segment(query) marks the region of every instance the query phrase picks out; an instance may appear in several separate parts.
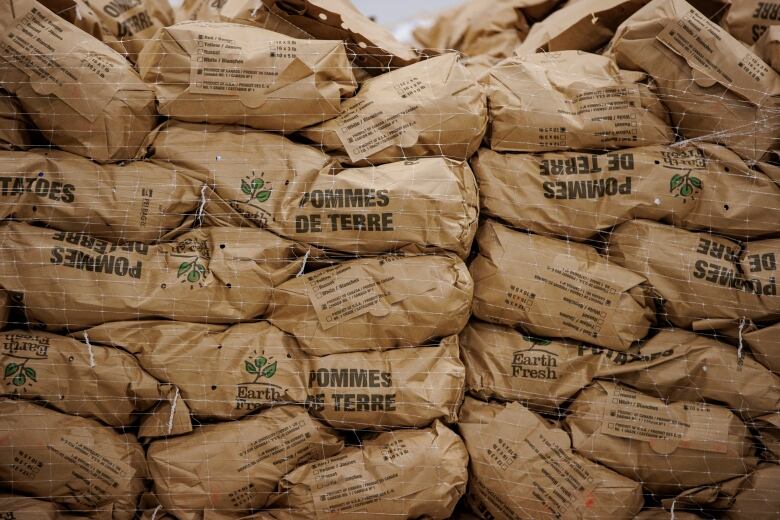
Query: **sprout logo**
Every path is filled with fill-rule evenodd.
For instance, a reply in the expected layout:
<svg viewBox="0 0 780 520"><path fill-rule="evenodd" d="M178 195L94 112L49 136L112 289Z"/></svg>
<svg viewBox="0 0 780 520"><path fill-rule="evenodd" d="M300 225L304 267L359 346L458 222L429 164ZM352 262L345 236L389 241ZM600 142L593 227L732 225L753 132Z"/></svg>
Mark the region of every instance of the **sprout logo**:
<svg viewBox="0 0 780 520"><path fill-rule="evenodd" d="M277 372L277 362L267 358L262 355L257 355L254 359L244 360L243 371L253 377L252 381L237 384L236 409L243 410L254 410L264 406L268 406L281 400L282 396L280 391L282 387L269 381Z"/></svg>
<svg viewBox="0 0 780 520"><path fill-rule="evenodd" d="M191 283L197 283L206 276L207 270L204 266L199 263L200 258L196 256L192 259L181 263L178 268L177 276L182 282L185 280Z"/></svg>
<svg viewBox="0 0 780 520"><path fill-rule="evenodd" d="M255 376L253 383L256 383L262 377L269 379L276 373L277 363L275 360L272 364L267 364L268 360L263 356L259 356L253 361L245 361L245 371Z"/></svg>
<svg viewBox="0 0 780 520"><path fill-rule="evenodd" d="M10 383L19 388L27 383L28 379L33 382L37 382L37 375L34 369L26 366L27 362L31 360L26 358L23 362L19 363L12 362L7 364L4 368L4 378L7 379L11 378Z"/></svg>
<svg viewBox="0 0 780 520"><path fill-rule="evenodd" d="M262 177L265 174L261 173L261 177L246 178L241 180L241 192L249 198L243 202L247 204L254 205L254 203L263 203L269 200L272 194L272 189L270 183L267 183Z"/></svg>
<svg viewBox="0 0 780 520"><path fill-rule="evenodd" d="M685 200L688 197L699 193L703 187L703 184L700 178L691 175L691 170L690 170L684 175L674 174L670 180L670 193L677 197L683 197Z"/></svg>

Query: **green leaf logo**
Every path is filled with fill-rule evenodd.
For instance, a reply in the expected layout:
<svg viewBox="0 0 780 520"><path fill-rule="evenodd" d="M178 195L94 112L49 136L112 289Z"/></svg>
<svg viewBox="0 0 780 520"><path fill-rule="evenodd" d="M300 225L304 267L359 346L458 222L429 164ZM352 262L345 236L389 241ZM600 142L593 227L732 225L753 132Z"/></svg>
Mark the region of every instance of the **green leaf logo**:
<svg viewBox="0 0 780 520"><path fill-rule="evenodd" d="M249 197L244 203L250 203L254 201L261 203L268 201L270 198L273 190L266 183L264 179L257 177L258 178L253 178L249 181L242 179L241 182L241 191Z"/></svg>
<svg viewBox="0 0 780 520"><path fill-rule="evenodd" d="M22 386L26 383L28 379L34 382L37 382L37 373L33 368L24 366L30 360L25 360L22 364L13 363L13 362L6 365L3 371L3 378L12 378L10 383L16 386Z"/></svg>
<svg viewBox="0 0 780 520"><path fill-rule="evenodd" d="M276 361L274 362L263 369L262 372L263 377L267 378L271 378L276 372L277 367L277 363Z"/></svg>
<svg viewBox="0 0 780 520"><path fill-rule="evenodd" d="M534 336L526 335L522 337L527 341L532 343L535 345L539 345L546 346L544 345L549 345L553 342L549 339L543 338L539 338Z"/></svg>
<svg viewBox="0 0 780 520"><path fill-rule="evenodd" d="M9 377L13 375L17 372L20 367L21 366L15 363L10 363L5 367L4 372L4 376L5 378Z"/></svg>
<svg viewBox="0 0 780 520"><path fill-rule="evenodd" d="M196 257L189 261L182 262L179 266L177 272L177 277L183 281L185 280L191 283L195 283L200 282L201 278L205 278L207 274L207 269L203 265L199 263L200 257Z"/></svg>
<svg viewBox="0 0 780 520"><path fill-rule="evenodd" d="M670 193L677 197L681 197L686 198L692 195L694 195L696 190L700 191L703 187L703 183L700 178L691 175L691 170L690 170L684 175L674 174L670 180Z"/></svg>
<svg viewBox="0 0 780 520"><path fill-rule="evenodd" d="M274 376L277 370L277 362L275 361L268 365L268 359L263 356L259 356L253 361L245 361L244 367L247 372L255 376L254 382L257 382L261 377L268 379Z"/></svg>

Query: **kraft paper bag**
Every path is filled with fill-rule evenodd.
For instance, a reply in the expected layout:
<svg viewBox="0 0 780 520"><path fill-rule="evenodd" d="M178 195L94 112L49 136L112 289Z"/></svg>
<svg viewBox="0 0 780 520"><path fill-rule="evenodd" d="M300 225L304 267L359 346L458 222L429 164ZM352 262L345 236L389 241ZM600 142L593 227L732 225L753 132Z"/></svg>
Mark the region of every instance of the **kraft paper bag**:
<svg viewBox="0 0 780 520"><path fill-rule="evenodd" d="M190 124L171 121L163 125L151 136L146 147L152 162L169 169L179 169L188 176L207 180L210 186L204 196L204 220L213 225L265 228L279 235L331 250L359 255L375 254L400 249L419 252L441 250L452 251L463 257L467 256L476 230L478 211L478 197L473 173L467 163L434 157L396 162L375 167L343 168L332 158L313 147L295 143L285 137L235 126Z"/></svg>
<svg viewBox="0 0 780 520"><path fill-rule="evenodd" d="M489 137L490 149L497 151L536 152L562 150L612 149L672 143L675 137L665 108L647 84L646 77L641 74L629 74L620 70L612 59L578 50L510 57L490 69L487 90L490 109L491 127Z"/></svg>
<svg viewBox="0 0 780 520"><path fill-rule="evenodd" d="M605 359L600 353L605 350L571 342L528 336L509 327L471 320L460 335L461 354L466 370L466 388L470 394L485 400L518 401L534 410L552 413L569 398L592 381Z"/></svg>
<svg viewBox="0 0 780 520"><path fill-rule="evenodd" d="M777 295L777 253L780 249L780 241L774 239L749 242L745 251L738 242L709 233L693 232L646 220L633 220L620 225L611 234L609 240L609 260L647 278L654 291L662 300L666 317L676 326L684 328L697 328L697 322L724 319L730 324L741 319L757 320L775 320L780 318L780 299Z"/></svg>
<svg viewBox="0 0 780 520"><path fill-rule="evenodd" d="M197 428L192 434L154 442L149 446L147 456L155 494L167 512L181 520L208 518L239 518L251 511L265 506L283 475L308 462L324 459L338 454L343 447L343 440L332 431L311 418L302 407L279 406L239 421L211 424Z"/></svg>
<svg viewBox="0 0 780 520"><path fill-rule="evenodd" d="M742 1L731 2L726 13L721 20L720 25L726 29L729 33L737 39L748 44L754 44L774 26L780 25L780 8L775 0L740 0Z"/></svg>
<svg viewBox="0 0 780 520"><path fill-rule="evenodd" d="M479 254L471 263L469 268L475 284L473 312L475 317L488 322L522 328L532 334L544 337L573 339L624 352L635 341L644 337L655 320L655 310L645 278L609 261L590 246L514 231L489 219L483 223L477 234Z"/></svg>
<svg viewBox="0 0 780 520"><path fill-rule="evenodd" d="M224 124L239 124L265 130L292 132L338 115L342 97L351 95L357 87L343 44L337 41L294 39L282 34L242 24L192 21L160 29L139 56L138 63L141 78L156 90L160 114L184 121Z"/></svg>
<svg viewBox="0 0 780 520"><path fill-rule="evenodd" d="M0 81L5 89L16 96L45 139L60 148L101 162L121 161L133 158L147 135L156 124L155 96L152 87L143 83L129 62L118 53L33 0L10 0L0 8ZM22 54L28 59L19 59Z"/></svg>
<svg viewBox="0 0 780 520"><path fill-rule="evenodd" d="M562 7L531 27L528 35L514 52L520 56L539 52L554 52L568 50L580 50L590 52L595 52L610 40L621 23L645 4L648 0L590 0L586 1L568 1Z"/></svg>
<svg viewBox="0 0 780 520"><path fill-rule="evenodd" d="M483 513L482 518L508 519L523 518L532 511L533 518L543 520L566 519L633 519L644 503L640 484L590 461L571 450L571 440L566 432L556 427L518 403L490 404L467 398L462 408L459 427L469 453L470 461L470 476L467 500L472 509Z"/></svg>
<svg viewBox="0 0 780 520"><path fill-rule="evenodd" d="M485 93L461 62L458 53L447 53L370 79L362 83L358 95L343 102L340 116L304 130L300 134L329 151L348 155L353 165L378 164L428 156L445 156L458 160L467 160L479 147L488 125L487 103Z"/></svg>
<svg viewBox="0 0 780 520"><path fill-rule="evenodd" d="M152 245L130 242L118 245L77 232L60 232L19 223L8 223L0 226L0 286L7 291L21 293L28 319L50 329L80 329L110 321L157 317L207 323L231 323L250 320L265 313L270 305L274 288L297 273L302 265L297 246L266 231L234 228L202 228L180 235L175 241Z"/></svg>
<svg viewBox="0 0 780 520"><path fill-rule="evenodd" d="M481 0L469 0L441 13L429 27L422 26L416 27L413 32L414 39L425 48L440 50L456 50L467 56L489 56L496 59L502 59L511 55L514 48L521 43L528 33L529 27L526 8L533 7L543 11L548 5L550 9L555 5L555 1L501 0L492 2L489 10Z"/></svg>
<svg viewBox="0 0 780 520"><path fill-rule="evenodd" d="M701 399L726 405L733 411L744 418L760 416L780 409L780 377L768 370L748 354L730 345L680 329L664 329L650 339L639 344L637 350L643 357L621 365L606 363L599 367L597 377L614 379L659 398L674 401L695 401Z"/></svg>
<svg viewBox="0 0 780 520"><path fill-rule="evenodd" d="M146 371L135 357L119 349L80 342L70 338L45 332L13 330L0 333L0 366L4 376L0 385L0 395L45 402L51 407L65 413L96 419L115 428L130 427L140 418L139 437L153 437L186 433L192 430L188 406L175 386L161 382Z"/></svg>
<svg viewBox="0 0 780 520"><path fill-rule="evenodd" d="M461 439L437 420L430 428L383 433L356 446L345 448L340 454L320 462L306 464L286 475L281 481L272 505L280 511L271 510L265 518L290 519L311 517L320 520L362 519L375 517L398 518L424 518L433 520L449 518L466 487L468 455Z"/></svg>
<svg viewBox="0 0 780 520"><path fill-rule="evenodd" d="M284 164L275 172L268 163L261 171L254 170L248 175L244 170L236 169L218 179L213 194L205 205L206 222L210 224L249 227L262 227L287 238L330 250L362 256L401 250L420 253L450 251L463 258L469 254L478 223L479 205L476 181L468 163L432 157L359 168L335 169L330 165L309 175Z"/></svg>
<svg viewBox="0 0 780 520"><path fill-rule="evenodd" d="M661 98L668 108L673 121L682 137L712 142L726 146L748 160L760 160L775 144L774 139L780 129L780 75L745 46L684 0L653 0L620 25L605 54L615 58L621 68L645 71L656 81Z"/></svg>
<svg viewBox="0 0 780 520"><path fill-rule="evenodd" d="M339 40L344 41L355 65L361 67L374 74L391 69L405 66L418 61L419 57L415 51L404 43L399 42L391 32L383 26L371 20L357 9L350 0L262 0L263 4L274 14L318 39Z"/></svg>
<svg viewBox="0 0 780 520"><path fill-rule="evenodd" d="M757 360L765 366L774 372L780 374L780 324L775 324L744 334L743 338L746 343Z"/></svg>
<svg viewBox="0 0 780 520"><path fill-rule="evenodd" d="M516 227L530 230L540 234L565 236L577 240L585 240L618 224L636 218L660 221L690 230L709 230L743 239L775 235L780 231L780 186L761 169L752 168L736 154L725 147L702 142L676 146L646 146L609 152L580 153L572 152L546 153L537 155L500 153L482 148L471 162L479 185L482 212Z"/></svg>
<svg viewBox="0 0 780 520"><path fill-rule="evenodd" d="M135 355L140 365L154 377L175 385L196 418L207 420L237 419L258 410L286 403L305 404L310 413L337 428L362 429L370 430L426 426L437 418L450 423L457 421L457 412L464 390L464 368L459 358L457 336L448 336L435 345L379 352L353 352L312 358L300 350L295 339L267 322L224 326L164 321L108 322L77 334L96 344L106 344L121 348Z"/></svg>
<svg viewBox="0 0 780 520"><path fill-rule="evenodd" d="M465 264L457 257L437 255L387 256L354 260L299 276L275 288L273 292L273 305L267 319L281 329L293 335L307 354L316 356L366 350L383 350L420 345L432 339L457 334L465 325L469 317L474 285Z"/></svg>
<svg viewBox="0 0 780 520"><path fill-rule="evenodd" d="M755 450L747 428L738 417L726 408L701 402L675 401L670 404L626 386L602 381L593 384L582 391L574 401L564 422L571 434L574 449L584 456L639 482L648 490L663 495L676 493L682 490L705 484L709 484L746 474L756 466Z"/></svg>
<svg viewBox="0 0 780 520"><path fill-rule="evenodd" d="M77 155L59 150L32 149L28 151L0 151L0 217L29 223L38 222L63 231L82 232L114 242L125 241L152 242L185 225L188 216L198 210L206 184L194 176L144 161L135 161L118 164L99 164Z"/></svg>
<svg viewBox="0 0 780 520"><path fill-rule="evenodd" d="M0 480L13 483L13 492L49 499L70 510L88 514L91 518L111 520L130 520L135 517L137 499L144 489L147 470L143 449L131 433L120 433L93 420L60 413L26 401L18 400L0 399L0 460L16 462L0 465Z"/></svg>
<svg viewBox="0 0 780 520"><path fill-rule="evenodd" d="M41 0L42 4L61 17L104 43L134 63L145 44L153 37L157 30L169 24L170 8L167 4L167 0L136 0L129 2L118 2L114 0Z"/></svg>
<svg viewBox="0 0 780 520"><path fill-rule="evenodd" d="M780 25L775 25L767 29L767 30L755 44L752 49L755 54L759 56L762 60L772 67L776 72L780 73Z"/></svg>

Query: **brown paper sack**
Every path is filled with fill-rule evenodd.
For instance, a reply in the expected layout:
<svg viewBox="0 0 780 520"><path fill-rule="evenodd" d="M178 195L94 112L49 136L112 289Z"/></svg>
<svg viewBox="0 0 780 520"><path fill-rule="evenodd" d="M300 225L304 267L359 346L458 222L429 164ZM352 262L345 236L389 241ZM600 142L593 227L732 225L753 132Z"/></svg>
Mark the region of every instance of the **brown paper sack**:
<svg viewBox="0 0 780 520"><path fill-rule="evenodd" d="M720 24L733 36L740 41L750 44L756 43L771 27L780 25L780 4L775 0L742 0L730 2L730 5Z"/></svg>
<svg viewBox="0 0 780 520"><path fill-rule="evenodd" d="M127 60L113 50L64 20L33 0L14 0L4 3L0 10L0 80L5 89L15 95L45 138L62 149L103 162L131 159L156 121L153 89L142 82Z"/></svg>
<svg viewBox="0 0 780 520"><path fill-rule="evenodd" d="M353 59L355 64L368 70L373 73L380 73L386 70L405 66L415 62L419 59L413 49L399 42L389 30L374 22L364 15L348 0L262 0L263 4L273 13L318 39L339 40L344 41L350 53L355 55Z"/></svg>
<svg viewBox="0 0 780 520"><path fill-rule="evenodd" d="M58 520L64 517L57 505L49 501L8 493L0 493L0 514L5 518L16 520Z"/></svg>
<svg viewBox="0 0 780 520"><path fill-rule="evenodd" d="M780 378L745 353L730 345L680 329L666 329L639 346L638 352L642 354L642 358L630 361L622 366L606 363L599 367L597 377L612 378L659 398L672 401L694 401L703 399L725 405L744 418L759 416L780 409Z"/></svg>
<svg viewBox="0 0 780 520"><path fill-rule="evenodd" d="M757 463L749 431L739 418L726 408L698 402L678 401L667 405L664 401L629 388L604 381L595 383L583 390L569 408L570 415L564 421L571 433L575 450L590 459L642 483L645 488L658 494L668 494L696 486L713 483L748 473Z"/></svg>
<svg viewBox="0 0 780 520"><path fill-rule="evenodd" d="M656 80L661 98L667 106L673 121L684 138L703 140L727 146L746 159L760 160L774 144L774 140L780 130L780 76L742 44L683 0L653 0L627 20L619 27L606 54L616 57L619 67L647 72Z"/></svg>
<svg viewBox="0 0 780 520"><path fill-rule="evenodd" d="M591 382L603 362L602 349L569 342L527 336L511 328L472 320L460 334L461 346L461 356L466 367L466 387L469 393L482 399L498 399L504 401L519 401L531 408L545 412L552 412L569 398Z"/></svg>
<svg viewBox="0 0 780 520"><path fill-rule="evenodd" d="M243 516L251 510L264 507L282 476L303 464L336 455L343 447L343 441L332 431L310 418L302 407L280 406L240 421L207 425L199 428L189 435L153 442L148 449L149 470L154 481L154 491L166 511L181 520Z"/></svg>
<svg viewBox="0 0 780 520"><path fill-rule="evenodd" d="M489 10L482 0L469 0L441 13L429 27L418 26L413 32L414 38L423 47L431 49L452 49L457 50L468 56L486 55L496 59L501 59L511 55L514 48L526 37L530 25L526 18L526 7L536 5L540 13L555 6L555 0L530 1L526 0L500 0L492 2Z"/></svg>
<svg viewBox="0 0 780 520"><path fill-rule="evenodd" d="M780 467L776 464L767 464L760 467L751 474L737 495L731 507L720 517L727 520L770 520L776 517L777 513L780 509Z"/></svg>
<svg viewBox="0 0 780 520"><path fill-rule="evenodd" d="M647 0L592 0L587 2L579 1L570 1L541 21L533 25L528 35L515 51L519 55L531 54L539 51L552 52L577 49L582 51L595 52L610 40L618 26L647 2Z"/></svg>
<svg viewBox="0 0 780 520"><path fill-rule="evenodd" d="M279 511L279 518L316 518L320 520L343 520L387 517L401 519L425 518L433 520L448 519L466 488L468 455L461 439L437 420L429 429L388 432L362 442L362 447L348 447L335 457L305 465L288 474L281 480L273 503L273 507L286 507L289 511Z"/></svg>
<svg viewBox="0 0 780 520"><path fill-rule="evenodd" d="M185 233L172 242L150 246L135 242L115 245L82 233L54 231L19 223L9 223L0 227L0 286L7 291L22 293L28 318L52 329L65 328L79 329L110 321L156 317L196 322L229 323L248 320L264 314L271 302L273 288L293 276L300 270L302 262L295 259L295 244L262 230L230 228L204 228Z"/></svg>
<svg viewBox="0 0 780 520"><path fill-rule="evenodd" d="M364 350L382 350L420 345L431 339L456 334L465 326L469 316L474 286L465 264L455 257L434 255L390 256L354 260L297 277L277 287L273 293L273 305L268 318L274 325L295 336L303 350L308 354L317 356Z"/></svg>
<svg viewBox="0 0 780 520"><path fill-rule="evenodd" d="M13 96L0 89L0 150L26 149L34 144L33 130L34 126L19 101Z"/></svg>
<svg viewBox="0 0 780 520"><path fill-rule="evenodd" d="M310 174L294 169L295 158L279 165L281 169L274 171L272 163L255 170L233 169L216 180L215 191L205 206L206 223L217 225L263 227L279 235L315 246L356 255L368 255L400 250L411 252L433 252L450 251L463 258L468 256L477 229L479 206L476 181L468 163L433 157L360 168L334 169L329 165L317 172L310 170ZM264 140L278 144L277 136L268 135Z"/></svg>
<svg viewBox="0 0 780 520"><path fill-rule="evenodd" d="M758 361L774 372L780 374L780 322L776 324L761 328L743 335L743 340Z"/></svg>
<svg viewBox="0 0 780 520"><path fill-rule="evenodd" d="M692 143L680 146L650 146L604 153L547 153L538 155L518 154L499 154L483 147L471 161L479 184L482 211L515 226L539 233L565 236L577 240L584 240L632 218L658 220L691 230L704 229L743 238L776 235L780 232L780 187L761 170L752 169L735 153L721 146L705 143Z"/></svg>
<svg viewBox="0 0 780 520"><path fill-rule="evenodd" d="M763 457L769 460L780 462L780 409L769 414L759 417L751 419L749 422L750 427L754 430L756 437L764 447Z"/></svg>
<svg viewBox="0 0 780 520"><path fill-rule="evenodd" d="M674 137L665 108L645 82L647 76L620 70L611 58L577 51L554 52L508 58L491 69L487 88L491 119L490 146L492 150L531 152L586 149L609 149L671 143Z"/></svg>
<svg viewBox="0 0 780 520"><path fill-rule="evenodd" d="M130 520L135 516L137 500L144 488L147 471L143 449L132 434L120 433L93 420L63 414L26 401L0 399L0 460L16 462L0 464L0 480L10 485L12 492L47 498L71 510L87 513L93 518L120 520Z"/></svg>
<svg viewBox="0 0 780 520"><path fill-rule="evenodd" d="M461 63L457 53L447 53L367 80L355 97L345 101L338 117L304 130L302 135L323 146L326 150L347 153L354 164L378 164L425 156L441 155L460 160L466 160L476 151L487 128L487 109L485 93Z"/></svg>
<svg viewBox="0 0 780 520"><path fill-rule="evenodd" d="M152 38L158 29L167 25L168 14L161 3L153 0L133 0L129 2L118 2L114 0L41 0L41 4L87 33L92 35L134 63L146 42Z"/></svg>
<svg viewBox="0 0 780 520"><path fill-rule="evenodd" d="M142 322L117 322L101 325L78 334L92 342L117 346L134 354L143 368L155 377L177 386L195 417L201 419L236 419L260 409L284 403L305 404L314 415L339 428L377 429L426 426L436 419L454 422L457 418L457 408L463 395L464 369L459 359L457 336L443 338L439 345L379 352L350 353L310 358L299 349L294 338L266 322L225 326L161 321Z"/></svg>
<svg viewBox="0 0 780 520"><path fill-rule="evenodd" d="M635 220L620 225L611 234L608 247L610 260L647 278L653 289L663 300L663 305L667 318L675 325L685 328L699 328L696 323L704 320L726 318L730 320L751 319L756 320L780 318L780 301L776 288L777 267L776 256L780 249L780 243L777 239L752 242L744 252L738 242L707 233L696 233L645 220Z"/></svg>
<svg viewBox="0 0 780 520"><path fill-rule="evenodd" d="M273 13L265 6L258 1L252 0L224 0L220 2L219 16L213 20L250 25L297 38L306 39L313 39L312 35L281 17Z"/></svg>
<svg viewBox="0 0 780 520"><path fill-rule="evenodd" d="M776 25L768 28L768 29L752 48L754 53L760 57L765 62L771 66L776 72L780 73L780 25Z"/></svg>
<svg viewBox="0 0 780 520"><path fill-rule="evenodd" d="M365 255L400 249L416 251L444 249L465 257L468 253L476 230L478 207L476 183L468 164L440 158L427 158L373 167L342 169L332 158L312 147L295 143L282 136L239 127L171 122L161 126L149 141L148 146L153 162L167 168L181 169L196 177L208 179L214 190L207 194L204 208L207 222L220 225L267 228L277 234L339 251Z"/></svg>
<svg viewBox="0 0 780 520"><path fill-rule="evenodd" d="M424 427L437 418L451 424L457 421L457 412L464 394L465 369L459 358L457 336L449 336L440 341L440 346L398 349L382 352L361 352L314 357L303 363L308 407L311 413L337 428L365 429L372 430L400 427Z"/></svg>
<svg viewBox="0 0 780 520"><path fill-rule="evenodd" d="M210 22L183 22L171 27L161 29L145 47L138 60L141 77L155 88L161 114L185 121L244 125L260 129L292 132L338 115L342 97L353 94L356 85L343 44L337 41L293 40L285 35L246 25Z"/></svg>
<svg viewBox="0 0 780 520"><path fill-rule="evenodd" d="M689 509L699 511L703 509L718 513L718 518L733 520L771 520L776 518L777 512L780 508L780 466L773 463L763 463L750 474L721 482L714 485L695 488L685 491L676 497L663 500L663 505L668 509L674 508L676 516L678 509ZM727 509L721 513L716 510Z"/></svg>
<svg viewBox="0 0 780 520"><path fill-rule="evenodd" d="M142 368L155 378L176 385L195 418L205 420L231 420L280 403L304 403L306 396L305 367L306 357L298 348L295 339L267 322L247 323L230 326L166 321L127 321L107 323L73 334L80 338L88 337L92 344L102 344L122 348L135 356Z"/></svg>
<svg viewBox="0 0 780 520"><path fill-rule="evenodd" d="M0 151L0 218L10 218L26 222L41 222L55 229L66 231L81 231L113 242L128 241L150 242L161 238L171 231L184 225L188 214L195 213L201 202L201 190L206 185L195 177L146 162L131 162L101 165L77 155L58 150L33 149L27 152Z"/></svg>
<svg viewBox="0 0 780 520"><path fill-rule="evenodd" d="M641 509L643 502L641 485L604 467L598 465L571 451L571 440L566 432L553 426L518 403L504 405L483 403L467 397L462 408L459 427L470 456L470 479L467 499L472 509L481 513L481 517L499 520L526 518L544 520L567 519L600 519L604 518L630 520Z"/></svg>
<svg viewBox="0 0 780 520"><path fill-rule="evenodd" d="M531 334L559 338L566 337L617 350L626 350L635 341L645 336L655 319L654 307L643 277L608 261L590 246L518 232L492 221L486 221L480 228L477 235L479 254L469 266L475 285L473 312L476 317L488 322L523 328Z"/></svg>
<svg viewBox="0 0 780 520"><path fill-rule="evenodd" d="M188 410L176 387L160 382L145 371L133 356L119 349L83 343L70 338L44 332L13 331L0 333L0 366L4 376L0 385L0 395L47 402L51 407L65 413L97 419L110 426L119 428L130 426L140 417L139 437L161 436L188 432L192 429Z"/></svg>

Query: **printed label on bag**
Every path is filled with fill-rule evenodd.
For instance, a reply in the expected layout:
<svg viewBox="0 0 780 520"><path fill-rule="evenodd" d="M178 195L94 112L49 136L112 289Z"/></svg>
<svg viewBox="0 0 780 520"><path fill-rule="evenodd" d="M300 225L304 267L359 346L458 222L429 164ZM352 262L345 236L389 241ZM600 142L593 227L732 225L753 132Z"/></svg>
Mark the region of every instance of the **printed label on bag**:
<svg viewBox="0 0 780 520"><path fill-rule="evenodd" d="M671 23L656 37L662 43L684 58L692 68L706 75L758 105L773 94L777 94L780 89L780 76L758 57L728 34L724 29L716 25L695 9L691 10Z"/></svg>
<svg viewBox="0 0 780 520"><path fill-rule="evenodd" d="M244 92L255 92L267 90L274 85L282 69L275 65L274 51L268 50L269 63L267 67L250 68L246 66L247 54L240 43L232 39L220 36L197 34L196 48L191 60L191 74L189 92L194 93L225 95L238 95ZM271 42L270 49L274 49L275 42Z"/></svg>
<svg viewBox="0 0 780 520"><path fill-rule="evenodd" d="M115 95L127 71L116 61L107 55L90 48L90 37L72 27L69 23L43 8L31 3L30 9L17 18L0 40L0 53L8 62L29 76L32 88L38 93L44 95L54 95L88 120L93 122ZM118 55L117 60L125 60Z"/></svg>
<svg viewBox="0 0 780 520"><path fill-rule="evenodd" d="M583 268L575 257L562 254L556 256L551 264L545 270L534 274L534 281L545 285L559 292L559 296L555 300L554 305L561 319L561 325L580 333L596 338L609 318L612 308L617 302L622 290L603 278L595 276L592 271L596 266L589 272Z"/></svg>
<svg viewBox="0 0 780 520"><path fill-rule="evenodd" d="M608 399L601 431L617 437L648 442L654 450L663 453L672 452L678 447L713 452L726 453L731 414L728 410L697 403L684 403L679 411L657 399L626 387L615 386L608 395Z"/></svg>
<svg viewBox="0 0 780 520"><path fill-rule="evenodd" d="M382 316L390 312L390 306L375 278L369 274L360 265L341 265L314 272L306 278L306 283L310 300L318 317L321 326L325 331L340 323L369 312L375 315Z"/></svg>
<svg viewBox="0 0 780 520"><path fill-rule="evenodd" d="M501 473L501 480L507 482L522 482L534 507L534 518L545 520L557 520L577 517L566 514L576 504L582 503L599 482L590 472L585 461L573 454L567 445L568 435L560 430L544 428L541 424L520 440L513 425L517 420L517 411L509 407L496 416L487 433L483 450L483 457L497 473Z"/></svg>

